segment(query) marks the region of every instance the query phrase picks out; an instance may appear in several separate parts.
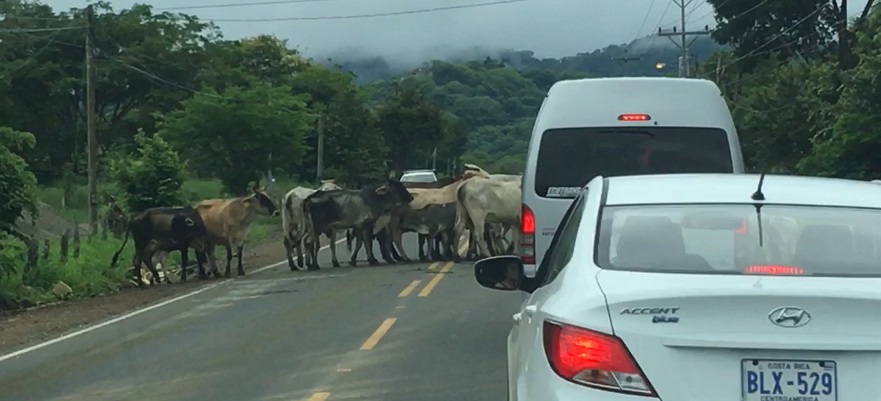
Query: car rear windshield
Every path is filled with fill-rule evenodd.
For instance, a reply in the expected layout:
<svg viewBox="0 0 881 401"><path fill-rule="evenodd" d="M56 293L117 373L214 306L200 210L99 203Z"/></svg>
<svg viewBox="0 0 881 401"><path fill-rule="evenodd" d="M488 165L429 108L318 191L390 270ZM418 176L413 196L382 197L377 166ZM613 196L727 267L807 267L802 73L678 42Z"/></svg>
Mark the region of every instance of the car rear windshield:
<svg viewBox="0 0 881 401"><path fill-rule="evenodd" d="M614 127L610 128L588 128L554 129L545 131L540 142L535 175L535 192L539 197L571 198L592 178L599 175L608 177L626 175L680 173L733 173L733 167L727 133L723 129L709 128L654 127L639 128Z"/></svg>
<svg viewBox="0 0 881 401"><path fill-rule="evenodd" d="M881 276L881 209L860 209L839 207L764 205L759 216L754 205L709 205L611 206L603 208L597 240L596 264L604 269L682 273L751 274L773 274L827 276Z"/></svg>
<svg viewBox="0 0 881 401"><path fill-rule="evenodd" d="M432 173L415 173L405 174L401 179L402 182L421 182L428 183L436 181L436 176Z"/></svg>

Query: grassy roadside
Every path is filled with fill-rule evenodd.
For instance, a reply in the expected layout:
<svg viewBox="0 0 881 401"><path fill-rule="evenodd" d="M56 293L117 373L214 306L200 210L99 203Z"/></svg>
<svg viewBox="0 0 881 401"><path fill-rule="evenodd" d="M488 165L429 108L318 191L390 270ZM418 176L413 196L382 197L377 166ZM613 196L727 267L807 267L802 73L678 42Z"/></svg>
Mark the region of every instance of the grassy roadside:
<svg viewBox="0 0 881 401"><path fill-rule="evenodd" d="M12 271L10 275L0 277L0 311L20 309L65 300L87 298L119 291L130 286L128 265L133 255L133 247L129 243L120 255L120 261L115 268L110 268L110 260L122 243L121 238L94 236L81 238L78 257L69 256L66 261L62 262L59 238L66 228L88 222L88 191L85 185L66 187L39 187L37 198L46 205L45 210L37 220L36 226L44 238L50 241L49 253L44 255L41 247L36 265L28 269L28 250L24 243L10 238L0 238L0 264L13 267L2 271ZM183 193L187 203L192 204L205 199L226 197L219 180L203 180L191 179L184 182ZM277 216L261 216L254 222L247 242L258 243L274 239L272 234L280 230L281 218ZM280 179L266 189L281 208L281 197L298 183L291 180ZM112 185L100 185L99 193L118 193ZM174 262L176 258L170 258L167 262Z"/></svg>

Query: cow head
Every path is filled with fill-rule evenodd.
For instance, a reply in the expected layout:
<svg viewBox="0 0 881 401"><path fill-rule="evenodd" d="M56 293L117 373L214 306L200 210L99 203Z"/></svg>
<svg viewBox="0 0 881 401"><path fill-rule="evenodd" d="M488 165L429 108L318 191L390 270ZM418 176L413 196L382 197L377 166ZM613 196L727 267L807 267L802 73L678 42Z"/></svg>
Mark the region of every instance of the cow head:
<svg viewBox="0 0 881 401"><path fill-rule="evenodd" d="M386 184L376 188L375 192L388 200L388 206L392 208L409 204L413 199L412 195L402 183L394 179L389 179Z"/></svg>
<svg viewBox="0 0 881 401"><path fill-rule="evenodd" d="M489 178L490 174L486 171L480 167L474 164L464 163L463 166L463 172L462 174L465 179L470 178L476 176L480 177Z"/></svg>
<svg viewBox="0 0 881 401"><path fill-rule="evenodd" d="M279 211L269 194L266 193L265 188L259 187L255 184L252 188L252 194L245 199L245 202L248 208L261 215L278 215Z"/></svg>

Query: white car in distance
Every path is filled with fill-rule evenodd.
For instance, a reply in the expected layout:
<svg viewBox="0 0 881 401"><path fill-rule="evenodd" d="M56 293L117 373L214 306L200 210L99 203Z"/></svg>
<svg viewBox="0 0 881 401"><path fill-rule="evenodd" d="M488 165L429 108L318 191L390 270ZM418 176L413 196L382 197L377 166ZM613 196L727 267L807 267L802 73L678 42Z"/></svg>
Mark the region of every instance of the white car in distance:
<svg viewBox="0 0 881 401"><path fill-rule="evenodd" d="M872 388L881 360L881 186L868 182L826 178L744 174L672 174L593 178L577 196L562 219L545 258L534 277L527 277L518 256L495 256L475 263L475 277L483 287L528 293L508 337L508 399L520 401L581 400L604 401L668 400L705 401L877 401L879 392Z"/></svg>
<svg viewBox="0 0 881 401"><path fill-rule="evenodd" d="M403 172L401 177L399 181L402 182L427 183L432 183L437 181L437 177L434 170L427 169L425 170L408 170Z"/></svg>

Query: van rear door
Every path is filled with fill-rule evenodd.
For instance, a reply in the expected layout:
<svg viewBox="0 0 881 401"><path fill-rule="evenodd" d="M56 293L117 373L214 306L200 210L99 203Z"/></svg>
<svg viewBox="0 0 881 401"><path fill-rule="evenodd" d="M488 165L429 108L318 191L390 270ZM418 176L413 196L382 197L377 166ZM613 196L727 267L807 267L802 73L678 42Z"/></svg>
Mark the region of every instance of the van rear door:
<svg viewBox="0 0 881 401"><path fill-rule="evenodd" d="M576 193L594 177L600 175L605 177L629 175L683 173L733 173L732 151L728 132L719 128L675 127L623 127L549 129L541 135L535 171L534 186L523 191L534 191L535 196L524 197L524 205L533 212L535 224L534 239L535 266L539 265L550 243L560 219Z"/></svg>

